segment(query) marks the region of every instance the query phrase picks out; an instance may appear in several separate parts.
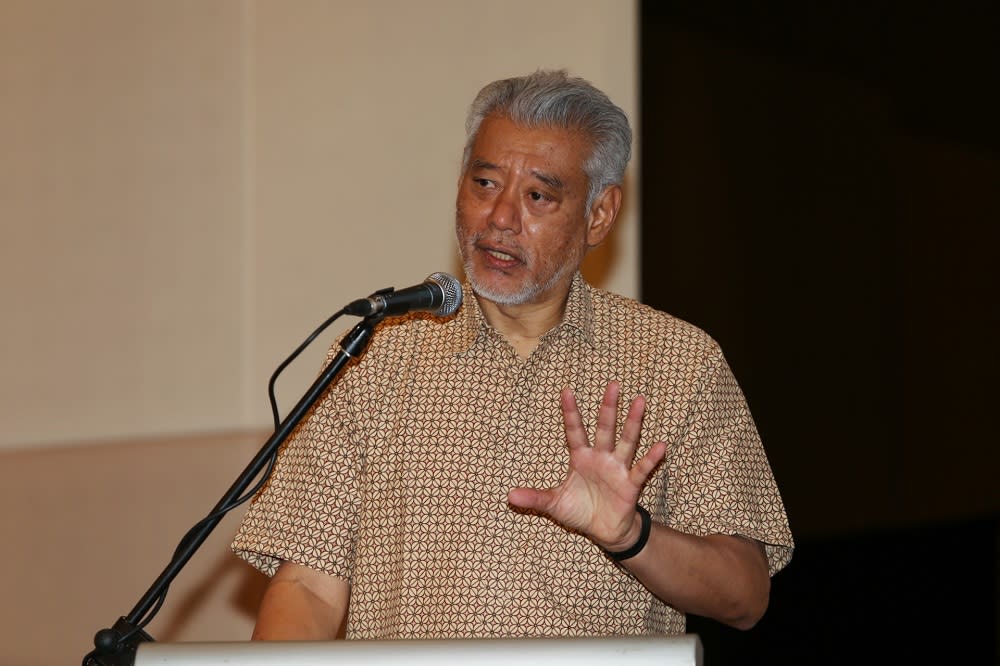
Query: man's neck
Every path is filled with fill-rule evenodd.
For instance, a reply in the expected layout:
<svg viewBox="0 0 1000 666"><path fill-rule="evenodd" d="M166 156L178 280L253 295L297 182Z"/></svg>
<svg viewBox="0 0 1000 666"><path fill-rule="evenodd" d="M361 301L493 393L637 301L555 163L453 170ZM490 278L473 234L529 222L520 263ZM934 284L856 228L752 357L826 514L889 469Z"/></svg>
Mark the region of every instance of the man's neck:
<svg viewBox="0 0 1000 666"><path fill-rule="evenodd" d="M514 305L506 305L498 304L481 297L475 296L488 323L502 335L522 359L527 359L537 346L541 337L561 322L565 311L568 294L568 290L559 298L551 298L539 303L530 303Z"/></svg>

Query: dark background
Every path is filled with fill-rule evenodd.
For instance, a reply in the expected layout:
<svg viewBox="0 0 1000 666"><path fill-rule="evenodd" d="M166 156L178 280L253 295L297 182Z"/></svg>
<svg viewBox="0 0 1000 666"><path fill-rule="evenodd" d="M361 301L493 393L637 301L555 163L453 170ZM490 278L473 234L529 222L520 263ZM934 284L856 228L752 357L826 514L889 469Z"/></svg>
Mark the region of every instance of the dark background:
<svg viewBox="0 0 1000 666"><path fill-rule="evenodd" d="M703 639L707 664L808 663L998 663L998 600L1000 596L1000 485L997 481L997 269L1000 209L1000 2L916 4L658 2L641 2L642 299L705 329L720 342L748 398L785 499L798 548L790 566L773 579L771 607L758 627L745 634L696 617L689 624Z"/></svg>

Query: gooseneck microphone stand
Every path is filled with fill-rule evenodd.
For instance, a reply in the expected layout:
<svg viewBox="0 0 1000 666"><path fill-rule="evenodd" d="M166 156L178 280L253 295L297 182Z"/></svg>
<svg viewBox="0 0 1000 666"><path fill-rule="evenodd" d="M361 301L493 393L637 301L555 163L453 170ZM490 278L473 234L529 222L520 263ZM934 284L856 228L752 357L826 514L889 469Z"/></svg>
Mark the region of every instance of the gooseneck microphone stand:
<svg viewBox="0 0 1000 666"><path fill-rule="evenodd" d="M165 596L169 585L222 519L227 512L242 502L241 496L263 469L271 464L280 446L325 392L350 360L361 355L368 346L377 324L386 316L383 312L366 317L353 328L340 343L341 349L303 396L209 514L193 528L182 540L168 565L129 614L120 618L113 627L98 631L94 638L95 649L84 657L83 666L133 666L139 643L155 640L143 630L143 620L152 610L154 615Z"/></svg>

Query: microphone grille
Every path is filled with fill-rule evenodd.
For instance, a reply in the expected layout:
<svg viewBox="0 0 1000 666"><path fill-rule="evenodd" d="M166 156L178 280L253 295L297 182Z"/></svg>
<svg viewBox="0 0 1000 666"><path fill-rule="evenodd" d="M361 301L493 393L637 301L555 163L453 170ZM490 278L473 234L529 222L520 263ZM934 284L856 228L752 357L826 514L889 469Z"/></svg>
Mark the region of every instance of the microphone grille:
<svg viewBox="0 0 1000 666"><path fill-rule="evenodd" d="M437 272L429 275L426 281L435 283L440 287L443 293L443 300L441 305L433 314L437 316L449 316L453 314L458 310L462 303L463 297L463 292L460 281L452 275L442 272Z"/></svg>

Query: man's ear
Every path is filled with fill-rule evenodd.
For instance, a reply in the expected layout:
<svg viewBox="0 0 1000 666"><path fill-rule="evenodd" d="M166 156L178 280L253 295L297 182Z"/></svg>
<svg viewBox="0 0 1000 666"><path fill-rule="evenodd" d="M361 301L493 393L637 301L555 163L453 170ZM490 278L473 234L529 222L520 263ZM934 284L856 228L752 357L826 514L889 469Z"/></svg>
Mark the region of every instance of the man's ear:
<svg viewBox="0 0 1000 666"><path fill-rule="evenodd" d="M595 247L601 244L612 229L620 209L623 195L622 188L618 185L612 185L605 188L595 199L588 215L586 240L588 247Z"/></svg>

